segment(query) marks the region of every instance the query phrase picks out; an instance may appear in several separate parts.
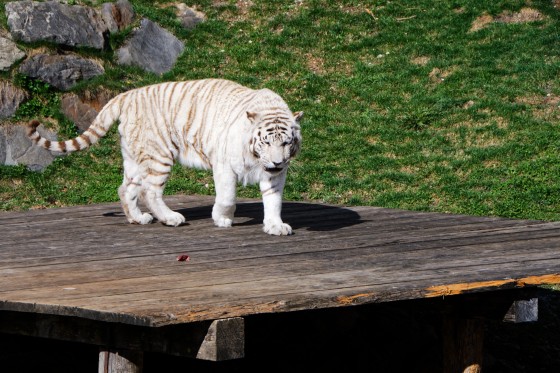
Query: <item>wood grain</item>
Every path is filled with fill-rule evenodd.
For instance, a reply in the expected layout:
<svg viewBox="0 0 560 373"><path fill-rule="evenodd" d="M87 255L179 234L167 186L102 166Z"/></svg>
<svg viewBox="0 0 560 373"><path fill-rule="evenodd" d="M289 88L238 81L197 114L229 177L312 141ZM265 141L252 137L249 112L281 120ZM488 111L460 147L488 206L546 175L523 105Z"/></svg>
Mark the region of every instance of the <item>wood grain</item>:
<svg viewBox="0 0 560 373"><path fill-rule="evenodd" d="M417 212L369 207L344 207L298 202L285 202L283 209L284 220L292 225L295 235L286 237L269 236L262 232L262 202L254 200L240 200L232 229L222 229L214 226L210 217L213 197L193 196L170 196L165 199L171 207L185 215L188 224L173 229L156 223L145 226L127 224L118 204L104 204L0 214L0 310L59 315L144 326L160 326L245 316L257 313L282 312L434 297L442 297L500 289L527 287L560 282L560 223ZM188 254L191 261L179 263L176 259L179 254Z"/></svg>

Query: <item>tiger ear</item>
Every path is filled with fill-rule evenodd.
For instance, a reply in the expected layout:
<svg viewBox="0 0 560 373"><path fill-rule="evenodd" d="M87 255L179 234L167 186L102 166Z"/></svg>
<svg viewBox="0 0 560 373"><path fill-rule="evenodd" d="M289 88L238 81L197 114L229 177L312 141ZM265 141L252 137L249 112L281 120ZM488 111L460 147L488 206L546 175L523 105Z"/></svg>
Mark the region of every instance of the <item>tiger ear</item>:
<svg viewBox="0 0 560 373"><path fill-rule="evenodd" d="M303 118L303 113L304 115L303 111L298 111L300 112L295 112L294 114L294 118L295 122L299 124L301 119Z"/></svg>
<svg viewBox="0 0 560 373"><path fill-rule="evenodd" d="M255 112L251 112L247 111L246 113L247 117L253 125L255 122L257 117L257 113Z"/></svg>

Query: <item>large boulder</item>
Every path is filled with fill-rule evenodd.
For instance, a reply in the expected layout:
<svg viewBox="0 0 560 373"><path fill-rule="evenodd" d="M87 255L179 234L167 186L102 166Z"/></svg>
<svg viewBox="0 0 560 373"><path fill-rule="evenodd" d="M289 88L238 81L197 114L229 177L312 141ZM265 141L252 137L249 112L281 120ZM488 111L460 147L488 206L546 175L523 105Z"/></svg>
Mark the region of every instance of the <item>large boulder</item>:
<svg viewBox="0 0 560 373"><path fill-rule="evenodd" d="M82 80L87 80L104 73L103 67L97 62L74 55L54 55L38 54L27 60L21 65L19 72L33 78L39 79L61 90L69 90L78 82Z"/></svg>
<svg viewBox="0 0 560 373"><path fill-rule="evenodd" d="M178 57L184 49L184 44L172 34L155 23L147 19L142 19L140 27L134 31L132 37L117 51L119 64L128 65L136 65L146 70L157 74L161 74L171 70L176 62Z"/></svg>
<svg viewBox="0 0 560 373"><path fill-rule="evenodd" d="M134 21L135 13L132 6L128 0L119 0L115 3L106 3L102 4L101 13L103 19L109 31L113 33L123 29L128 26Z"/></svg>
<svg viewBox="0 0 560 373"><path fill-rule="evenodd" d="M63 96L61 100L61 107L62 111L66 117L74 122L80 133L84 132L91 124L101 109L114 95L111 91L104 90L94 92L87 91L78 95L74 93L68 93Z"/></svg>
<svg viewBox="0 0 560 373"><path fill-rule="evenodd" d="M41 171L51 163L55 159L55 155L49 151L41 147L34 145L27 136L25 126L11 124L0 127L0 164L11 165L23 164L33 171ZM51 140L56 140L56 134L50 130L46 130L42 125L38 127L38 132L43 136Z"/></svg>
<svg viewBox="0 0 560 373"><path fill-rule="evenodd" d="M14 115L19 106L27 97L27 92L15 86L11 83L7 81L0 81L0 119L4 119Z"/></svg>
<svg viewBox="0 0 560 373"><path fill-rule="evenodd" d="M0 36L0 71L7 71L16 61L20 60L26 56L26 54L18 48L16 44L11 40L5 37Z"/></svg>
<svg viewBox="0 0 560 373"><path fill-rule="evenodd" d="M16 1L5 4L8 27L14 39L25 42L47 41L74 47L80 46L98 49L104 49L106 41L104 35L108 29L100 14L92 8L84 6L62 4L56 1L44 2L22 1Z"/></svg>

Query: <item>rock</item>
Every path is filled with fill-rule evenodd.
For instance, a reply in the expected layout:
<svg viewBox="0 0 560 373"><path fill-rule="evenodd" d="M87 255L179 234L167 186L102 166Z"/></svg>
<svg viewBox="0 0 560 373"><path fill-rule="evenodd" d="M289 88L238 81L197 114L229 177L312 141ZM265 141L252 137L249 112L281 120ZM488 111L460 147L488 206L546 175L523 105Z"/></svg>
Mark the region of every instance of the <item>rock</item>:
<svg viewBox="0 0 560 373"><path fill-rule="evenodd" d="M101 109L113 96L111 92L103 90L96 93L86 92L79 96L73 93L66 94L62 97L61 104L61 108L66 117L73 121L81 133L87 129L95 118Z"/></svg>
<svg viewBox="0 0 560 373"><path fill-rule="evenodd" d="M95 61L86 59L75 55L54 55L38 54L27 60L21 65L19 71L24 74L30 77L39 79L61 90L68 90L74 86L79 80L87 80L104 73L103 67Z"/></svg>
<svg viewBox="0 0 560 373"><path fill-rule="evenodd" d="M14 115L16 111L19 106L27 97L27 92L6 81L0 81L0 119L4 119Z"/></svg>
<svg viewBox="0 0 560 373"><path fill-rule="evenodd" d="M184 49L184 44L172 34L155 23L147 19L143 19L139 28L134 31L132 37L128 40L126 44L117 51L119 64L130 65L137 65L145 70L159 74L166 72L172 69L178 57Z"/></svg>
<svg viewBox="0 0 560 373"><path fill-rule="evenodd" d="M25 126L16 125L0 126L0 160L2 164L11 165L23 164L33 171L41 171L53 161L56 157L51 152L39 146L35 146L27 136ZM42 124L37 128L41 135L51 140L56 140L56 134L50 130L46 130Z"/></svg>
<svg viewBox="0 0 560 373"><path fill-rule="evenodd" d="M0 37L0 70L6 71L16 62L26 56L24 52L20 50L14 42L9 39L4 37Z"/></svg>
<svg viewBox="0 0 560 373"><path fill-rule="evenodd" d="M84 6L62 4L54 1L48 2L16 1L5 4L8 26L13 37L17 40L25 42L47 41L74 47L79 46L103 49L106 42L103 34L107 31L107 27L99 14L92 8Z"/></svg>
<svg viewBox="0 0 560 373"><path fill-rule="evenodd" d="M6 164L7 150L7 140L5 135L3 127L0 127L0 165L2 165Z"/></svg>
<svg viewBox="0 0 560 373"><path fill-rule="evenodd" d="M115 3L105 3L102 5L101 14L104 21L109 31L113 33L123 29L131 24L134 19L135 15L134 11L132 6L128 0L119 0Z"/></svg>
<svg viewBox="0 0 560 373"><path fill-rule="evenodd" d="M203 13L193 8L188 7L183 3L179 3L175 5L177 9L177 15L183 27L189 30L194 28L198 24L206 20L206 15Z"/></svg>

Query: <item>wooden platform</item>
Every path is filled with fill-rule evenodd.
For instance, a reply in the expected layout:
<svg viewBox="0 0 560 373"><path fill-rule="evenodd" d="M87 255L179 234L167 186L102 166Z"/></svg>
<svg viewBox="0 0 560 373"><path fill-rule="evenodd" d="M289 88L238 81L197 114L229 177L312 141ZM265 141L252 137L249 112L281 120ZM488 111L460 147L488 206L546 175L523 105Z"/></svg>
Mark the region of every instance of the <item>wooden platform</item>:
<svg viewBox="0 0 560 373"><path fill-rule="evenodd" d="M75 320L77 325L105 325L142 330L175 325L204 325L203 337L208 338L208 327L213 321L265 313L276 313L451 296L530 287L560 282L560 223L423 213L368 207L340 207L306 203L284 203L283 218L294 227L295 235L286 237L269 236L262 232L262 206L260 201L243 201L239 203L233 228L223 229L214 227L210 217L213 197L172 196L166 199L170 207L184 214L188 224L174 229L157 223L146 226L128 225L118 203L0 214L0 314L4 315L1 331L66 339L61 330L38 331L24 325L55 317ZM104 343L107 336L82 336L76 339ZM232 330L241 330L236 320L226 325ZM182 253L191 258L185 262L175 260ZM160 347L167 352L173 348Z"/></svg>

